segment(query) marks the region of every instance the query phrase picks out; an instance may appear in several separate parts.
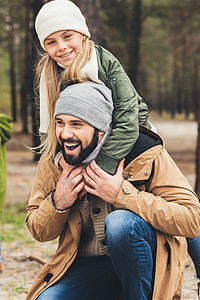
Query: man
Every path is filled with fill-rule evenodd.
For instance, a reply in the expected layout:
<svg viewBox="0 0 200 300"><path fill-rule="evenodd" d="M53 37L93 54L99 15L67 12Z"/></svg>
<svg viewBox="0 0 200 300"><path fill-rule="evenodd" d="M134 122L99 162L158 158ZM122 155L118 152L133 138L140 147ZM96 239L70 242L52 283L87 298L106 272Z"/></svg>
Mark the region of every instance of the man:
<svg viewBox="0 0 200 300"><path fill-rule="evenodd" d="M112 300L117 299L122 285L124 299L128 300L141 299L180 299L181 284L187 250L185 236L194 237L199 234L200 210L200 205L191 187L164 148L162 139L156 134L141 126L138 140L128 156L119 165L115 175L111 175L100 169L94 161L108 135L112 119L112 100L110 90L103 85L89 82L70 85L60 95L55 108L55 135L61 147L65 160L68 164L63 171L55 165L49 153L43 155L39 163L35 180L29 202L26 223L34 238L42 242L52 240L59 236L59 243L57 251L51 261L44 266L28 294L26 299L53 300L51 299Z"/></svg>

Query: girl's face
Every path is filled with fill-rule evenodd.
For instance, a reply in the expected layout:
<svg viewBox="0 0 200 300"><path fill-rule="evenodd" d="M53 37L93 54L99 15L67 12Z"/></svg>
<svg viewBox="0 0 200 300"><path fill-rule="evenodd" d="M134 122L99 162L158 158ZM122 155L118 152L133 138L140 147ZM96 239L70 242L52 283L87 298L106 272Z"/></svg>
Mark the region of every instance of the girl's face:
<svg viewBox="0 0 200 300"><path fill-rule="evenodd" d="M59 63L60 63L66 67L69 66L80 52L82 47L82 43L84 38L83 34L80 33L72 30L62 30L54 33L50 35L46 38L44 43L46 50L52 59Z"/></svg>

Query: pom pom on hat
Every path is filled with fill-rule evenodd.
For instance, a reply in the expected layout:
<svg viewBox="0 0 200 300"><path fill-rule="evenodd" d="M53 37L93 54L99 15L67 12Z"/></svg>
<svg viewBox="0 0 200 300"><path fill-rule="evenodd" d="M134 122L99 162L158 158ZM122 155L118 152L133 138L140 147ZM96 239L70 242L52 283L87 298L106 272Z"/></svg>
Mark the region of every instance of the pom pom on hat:
<svg viewBox="0 0 200 300"><path fill-rule="evenodd" d="M89 31L84 17L79 8L72 2L68 0L53 0L43 5L36 17L35 23L35 27L40 43L44 50L46 50L44 44L45 39L51 34L58 31L63 30L73 30L81 33L89 37L91 36Z"/></svg>

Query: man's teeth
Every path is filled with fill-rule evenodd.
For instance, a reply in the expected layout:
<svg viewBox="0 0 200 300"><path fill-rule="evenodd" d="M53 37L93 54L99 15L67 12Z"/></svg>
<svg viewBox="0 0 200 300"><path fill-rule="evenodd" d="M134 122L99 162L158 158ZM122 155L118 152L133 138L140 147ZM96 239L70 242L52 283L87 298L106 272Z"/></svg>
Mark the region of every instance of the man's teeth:
<svg viewBox="0 0 200 300"><path fill-rule="evenodd" d="M68 147L73 147L78 146L78 143L66 143L64 144Z"/></svg>
<svg viewBox="0 0 200 300"><path fill-rule="evenodd" d="M79 143L65 143L66 148L71 151L75 149L79 146Z"/></svg>

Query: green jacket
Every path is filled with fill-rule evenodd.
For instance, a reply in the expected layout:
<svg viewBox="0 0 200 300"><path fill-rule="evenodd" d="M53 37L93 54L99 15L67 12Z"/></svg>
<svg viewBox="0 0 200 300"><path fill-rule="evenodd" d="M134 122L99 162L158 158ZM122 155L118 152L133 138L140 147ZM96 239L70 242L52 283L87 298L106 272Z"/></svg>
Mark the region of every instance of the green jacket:
<svg viewBox="0 0 200 300"><path fill-rule="evenodd" d="M139 124L145 125L149 127L147 119L148 117L148 109L146 105L138 94L117 58L112 55L109 51L100 46L96 45L95 47L98 65L98 78L112 91L114 108L112 128L111 134L103 147L96 160L99 166L104 170L112 174L114 174L119 161L125 157L130 151L134 145L139 135Z"/></svg>
<svg viewBox="0 0 200 300"><path fill-rule="evenodd" d="M148 107L142 100L142 99L138 94L119 61L108 51L99 45L95 45L98 67L98 77L112 92L114 108L112 127L112 129L108 139L96 159L97 163L102 169L111 174L115 173L118 163L128 154L134 145L139 135L139 123L150 128L150 124L148 120ZM61 91L68 86L69 82L63 81L61 85ZM59 67L60 74L64 70Z"/></svg>
<svg viewBox="0 0 200 300"><path fill-rule="evenodd" d="M0 171L1 169L0 174L0 219L1 221L3 209L5 197L6 189L6 180L7 176L6 163L6 147L5 143L10 140L12 131L12 119L8 117L1 113L0 114Z"/></svg>

